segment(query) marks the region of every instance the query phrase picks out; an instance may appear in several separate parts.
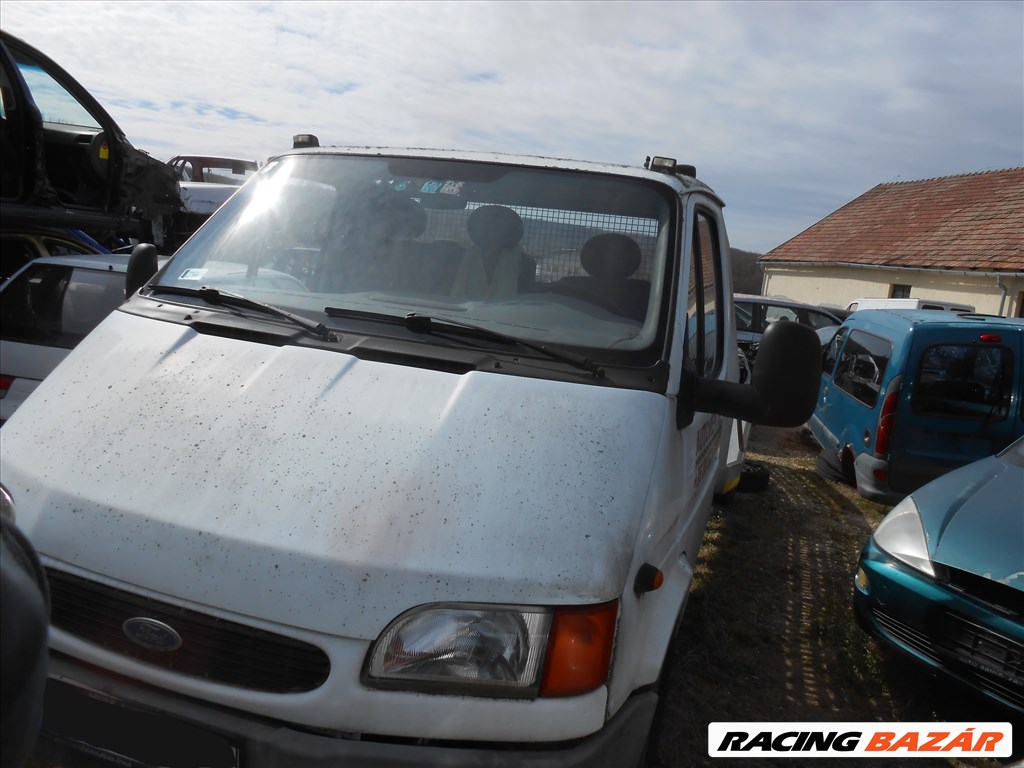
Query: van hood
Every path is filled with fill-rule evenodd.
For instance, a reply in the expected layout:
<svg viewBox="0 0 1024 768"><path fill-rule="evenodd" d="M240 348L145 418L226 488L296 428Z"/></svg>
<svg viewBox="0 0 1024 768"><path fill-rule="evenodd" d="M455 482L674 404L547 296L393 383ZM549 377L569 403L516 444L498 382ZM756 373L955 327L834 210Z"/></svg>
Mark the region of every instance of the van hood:
<svg viewBox="0 0 1024 768"><path fill-rule="evenodd" d="M1024 486L1024 469L995 456L976 462L944 475L913 494L920 512L932 561L1006 584L1024 592L1024 538L1022 534L1021 491Z"/></svg>
<svg viewBox="0 0 1024 768"><path fill-rule="evenodd" d="M105 577L176 598L316 631L370 639L401 612L419 604L453 600L523 604L582 604L620 596L635 545L661 432L670 422L667 398L652 393L476 372L461 375L357 359L350 355L292 346L278 347L196 333L190 328L115 311L47 378L2 430L3 480L15 497L19 522L43 555Z"/></svg>

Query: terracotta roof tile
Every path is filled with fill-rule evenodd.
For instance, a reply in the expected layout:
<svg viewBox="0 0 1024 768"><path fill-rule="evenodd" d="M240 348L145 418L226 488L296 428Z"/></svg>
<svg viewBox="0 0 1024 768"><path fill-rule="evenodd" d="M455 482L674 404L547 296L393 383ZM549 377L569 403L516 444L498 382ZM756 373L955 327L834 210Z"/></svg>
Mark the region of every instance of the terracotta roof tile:
<svg viewBox="0 0 1024 768"><path fill-rule="evenodd" d="M1024 271L1024 167L917 181L880 184L761 257L761 262L800 262L818 264L846 263L917 268L992 271Z"/></svg>

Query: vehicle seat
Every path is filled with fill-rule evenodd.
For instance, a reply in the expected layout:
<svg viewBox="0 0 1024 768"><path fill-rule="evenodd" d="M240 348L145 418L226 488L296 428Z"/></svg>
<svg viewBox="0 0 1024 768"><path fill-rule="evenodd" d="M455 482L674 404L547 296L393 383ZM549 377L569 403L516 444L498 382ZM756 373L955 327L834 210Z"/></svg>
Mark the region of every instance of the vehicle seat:
<svg viewBox="0 0 1024 768"><path fill-rule="evenodd" d="M414 240L424 232L427 222L426 214L418 202L388 193L384 196L365 201L365 209L346 212L342 220L355 222L346 232L331 232L328 238L338 244L327 260L322 290L341 292L402 289L411 263L415 261L418 243Z"/></svg>
<svg viewBox="0 0 1024 768"><path fill-rule="evenodd" d="M534 279L536 267L535 261L521 250L519 245L524 233L522 218L510 208L497 205L486 205L474 210L467 223L467 233L473 244L467 251L454 280L453 295L475 298L503 298L530 290Z"/></svg>
<svg viewBox="0 0 1024 768"><path fill-rule="evenodd" d="M646 316L650 291L650 281L631 278L642 262L642 253L638 244L630 237L617 233L607 233L592 237L583 246L580 252L580 263L589 276L570 276L557 281L552 287L553 291L592 295L599 300L603 299L623 316L642 322Z"/></svg>
<svg viewBox="0 0 1024 768"><path fill-rule="evenodd" d="M420 278L417 283L420 290L431 294L450 295L454 285L457 273L465 257L465 248L455 240L436 240L421 244L419 258Z"/></svg>

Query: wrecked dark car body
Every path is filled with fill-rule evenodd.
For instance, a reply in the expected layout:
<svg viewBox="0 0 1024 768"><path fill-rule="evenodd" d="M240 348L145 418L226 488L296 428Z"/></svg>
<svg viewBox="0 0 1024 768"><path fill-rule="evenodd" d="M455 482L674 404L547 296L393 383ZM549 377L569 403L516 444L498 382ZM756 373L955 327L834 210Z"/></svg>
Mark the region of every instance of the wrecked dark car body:
<svg viewBox="0 0 1024 768"><path fill-rule="evenodd" d="M132 146L121 129L97 100L56 62L23 41L0 30L2 104L0 108L0 212L4 228L58 227L84 230L93 234L116 233L163 244L163 233L180 202L174 174L169 167Z"/></svg>

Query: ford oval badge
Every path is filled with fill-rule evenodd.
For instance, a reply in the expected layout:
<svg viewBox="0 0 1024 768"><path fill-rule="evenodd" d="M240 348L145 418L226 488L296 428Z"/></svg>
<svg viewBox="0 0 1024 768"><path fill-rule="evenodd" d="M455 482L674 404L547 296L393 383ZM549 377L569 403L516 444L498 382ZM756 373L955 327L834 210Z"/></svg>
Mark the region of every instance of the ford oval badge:
<svg viewBox="0 0 1024 768"><path fill-rule="evenodd" d="M169 652L180 648L183 642L181 637L175 629L163 622L148 617L136 617L125 620L121 628L128 639L140 646L154 651Z"/></svg>

